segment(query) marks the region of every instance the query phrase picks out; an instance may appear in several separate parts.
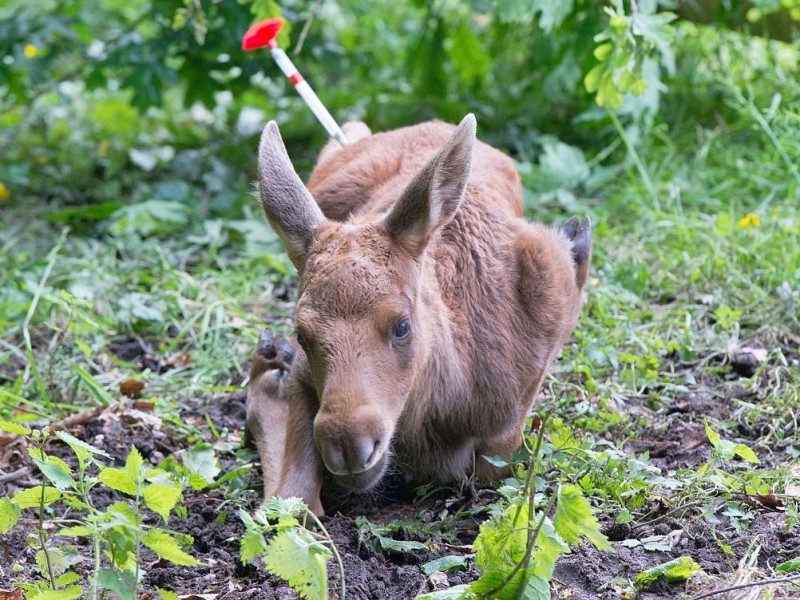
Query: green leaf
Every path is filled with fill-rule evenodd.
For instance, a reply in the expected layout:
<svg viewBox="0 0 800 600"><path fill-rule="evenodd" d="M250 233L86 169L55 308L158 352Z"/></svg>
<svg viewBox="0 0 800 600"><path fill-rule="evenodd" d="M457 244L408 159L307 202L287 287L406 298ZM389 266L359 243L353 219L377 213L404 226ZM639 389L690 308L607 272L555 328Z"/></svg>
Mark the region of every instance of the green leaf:
<svg viewBox="0 0 800 600"><path fill-rule="evenodd" d="M110 488L135 497L137 491L137 484L135 480L131 478L127 471L116 468L108 467L103 469L99 472L98 479L103 483Z"/></svg>
<svg viewBox="0 0 800 600"><path fill-rule="evenodd" d="M22 490L16 493L12 500L22 509L38 507L42 504L47 506L58 500L61 496L61 492L56 488L48 486L44 487L44 499L42 502L42 485Z"/></svg>
<svg viewBox="0 0 800 600"><path fill-rule="evenodd" d="M82 556L78 552L77 548L70 546L48 546L48 554L46 558L44 551L40 550L36 553L35 558L40 573L44 576L52 571L54 575L58 576L66 572L70 567L83 560Z"/></svg>
<svg viewBox="0 0 800 600"><path fill-rule="evenodd" d="M83 593L83 589L80 585L70 586L70 587L57 590L47 590L35 595L31 596L29 600L73 600L82 597Z"/></svg>
<svg viewBox="0 0 800 600"><path fill-rule="evenodd" d="M175 485L157 484L148 484L143 491L143 496L147 507L160 515L166 523L170 513L178 501L183 497L180 488Z"/></svg>
<svg viewBox="0 0 800 600"><path fill-rule="evenodd" d="M135 590L136 588L136 580L132 573L103 568L98 573L97 580L101 587L117 594L121 600L136 600Z"/></svg>
<svg viewBox="0 0 800 600"><path fill-rule="evenodd" d="M0 430L14 435L27 435L31 433L30 428L21 424L11 422L0 418Z"/></svg>
<svg viewBox="0 0 800 600"><path fill-rule="evenodd" d="M77 526L65 527L59 530L58 533L59 536L69 537L90 536L95 532L91 527L80 525Z"/></svg>
<svg viewBox="0 0 800 600"><path fill-rule="evenodd" d="M580 542L580 536L584 534L597 549L604 551L612 551L613 549L607 538L599 530L599 525L590 505L583 495L579 487L573 484L564 484L559 490L555 515L553 519L555 530L567 543L576 544Z"/></svg>
<svg viewBox="0 0 800 600"><path fill-rule="evenodd" d="M157 592L162 600L179 600L179 596L175 593L171 591L160 588L158 588Z"/></svg>
<svg viewBox="0 0 800 600"><path fill-rule="evenodd" d="M152 529L141 539L142 543L152 550L156 555L177 565L186 566L198 566L201 562L182 550L177 540L170 533L157 529Z"/></svg>
<svg viewBox="0 0 800 600"><path fill-rule="evenodd" d="M17 503L13 502L8 497L2 497L0 500L0 534L6 534L15 526L19 519L21 512L21 510Z"/></svg>
<svg viewBox="0 0 800 600"><path fill-rule="evenodd" d="M421 595L416 597L416 600L459 600L466 597L466 594L471 590L471 584L463 584L454 587Z"/></svg>
<svg viewBox="0 0 800 600"><path fill-rule="evenodd" d="M760 462L757 456L753 450L749 447L742 443L740 443L735 445L733 449L734 453L744 460L751 463L755 464L759 464Z"/></svg>
<svg viewBox="0 0 800 600"><path fill-rule="evenodd" d="M120 236L132 233L144 236L167 234L184 228L189 222L190 211L189 207L173 201L154 199L124 207L112 215L113 222L108 229L113 235Z"/></svg>
<svg viewBox="0 0 800 600"><path fill-rule="evenodd" d="M796 557L796 558L786 561L780 564L776 567L776 571L781 572L793 572L800 571L800 557Z"/></svg>
<svg viewBox="0 0 800 600"><path fill-rule="evenodd" d="M513 568L522 558L525 552L527 537L528 515L528 507L527 503L520 506L513 505L506 508L504 512L489 519L480 526L479 533L473 545L476 554L475 561L480 570L484 573L507 570Z"/></svg>
<svg viewBox="0 0 800 600"><path fill-rule="evenodd" d="M80 461L84 461L92 455L100 455L107 458L112 458L110 454L84 441L79 439L64 431L60 430L54 434L70 447L76 455Z"/></svg>
<svg viewBox="0 0 800 600"><path fill-rule="evenodd" d="M31 449L30 453L35 463L44 476L58 489L62 491L66 490L72 487L75 483L70 466L61 459L55 456L45 454L37 449Z"/></svg>
<svg viewBox="0 0 800 600"><path fill-rule="evenodd" d="M262 533L255 529L247 529L241 539L240 544L240 559L243 564L250 564L255 558L264 554L267 550L267 544Z"/></svg>
<svg viewBox="0 0 800 600"><path fill-rule="evenodd" d="M662 564L638 574L635 578L634 583L637 588L646 588L656 583L659 579L664 578L668 581L673 583L678 582L683 582L702 569L691 557L684 556Z"/></svg>
<svg viewBox="0 0 800 600"><path fill-rule="evenodd" d="M214 448L207 444L202 443L194 446L185 453L183 457L183 464L188 468L191 473L198 475L204 479L208 483L212 482L221 471L220 464L215 454Z"/></svg>
<svg viewBox="0 0 800 600"><path fill-rule="evenodd" d="M720 435L712 430L706 421L704 424L706 434L708 438L712 445L716 448L719 446L720 440Z"/></svg>
<svg viewBox="0 0 800 600"><path fill-rule="evenodd" d="M432 573L439 572L444 572L459 569L465 569L467 566L467 559L465 556L455 555L447 555L421 565L420 569L426 576L430 576Z"/></svg>
<svg viewBox="0 0 800 600"><path fill-rule="evenodd" d="M360 531L373 539L375 548L379 552L402 553L420 550L430 550L429 546L417 541L408 541L396 540L383 534L389 531L384 527L372 524L365 517L357 517L355 522L357 527Z"/></svg>
<svg viewBox="0 0 800 600"><path fill-rule="evenodd" d="M80 576L76 573L72 571L69 571L56 578L55 581L56 586L61 587L69 585L76 582L80 580Z"/></svg>
<svg viewBox="0 0 800 600"><path fill-rule="evenodd" d="M271 572L287 581L292 588L303 598L310 600L327 600L327 586L326 563L332 556L330 550L312 537L310 533L303 529L296 528L279 532L270 541L263 559L265 565Z"/></svg>

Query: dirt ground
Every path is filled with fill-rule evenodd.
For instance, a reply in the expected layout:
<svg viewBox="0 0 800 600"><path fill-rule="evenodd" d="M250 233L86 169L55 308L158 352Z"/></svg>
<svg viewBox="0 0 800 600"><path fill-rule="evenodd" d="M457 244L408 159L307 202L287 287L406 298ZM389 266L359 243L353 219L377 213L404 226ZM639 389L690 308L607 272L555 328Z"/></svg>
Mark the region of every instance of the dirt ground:
<svg viewBox="0 0 800 600"><path fill-rule="evenodd" d="M469 547L483 517L479 508L499 498L492 490L464 486L437 490L420 500L389 490L380 498L329 501L333 508L322 521L334 539L344 562L348 597L362 599L410 599L419 593L474 580L478 575ZM686 554L698 562L706 575L697 583L689 583L692 594L701 592L703 583L736 570L742 558L758 544L757 564L774 566L800 554L800 535L784 528L784 513L768 506L757 507L750 530L734 531L722 519L713 531L697 506L675 512L666 499L653 498L648 501L649 517L633 526L614 524L613 515L601 515L602 529L614 546L615 553L602 553L585 543L560 560L555 571L554 598L609 599L624 597L625 582L644 570ZM233 600L249 598L282 599L298 597L284 582L268 574L259 563L244 567L239 560L239 541L245 530L230 502L219 492L186 492L188 518L171 517L169 528L194 536L192 552L204 565L193 568L172 566L150 554L144 554L146 598L161 586L182 596ZM625 409L631 417L647 419L651 427L627 441L625 449L633 453L649 452L653 462L664 470L697 465L706 459L710 450L703 429L703 420L731 410L732 397L757 401L758 391L746 390L736 376L716 377L697 372L696 383L684 394L653 407L632 397ZM186 446L174 436L174 428L143 409L128 405L112 417L102 412L73 430L74 434L122 459L132 444L153 464ZM246 401L242 393L199 399L181 409L186 423L201 423L207 414L222 438L233 446L242 444ZM399 538L431 542L434 550L382 555L354 526L354 517L364 515L375 524L404 518L419 524L400 529ZM11 564L20 563L25 571L14 576L24 578L34 572L34 550L26 546L25 537L37 526L31 510L21 523L0 540L0 564L6 574ZM458 553L467 556L468 569L427 578L418 566L435 558ZM34 484L38 475L22 448L17 448L11 470L31 469L12 481L0 482L0 495ZM146 351L122 339L112 352L157 371L166 368ZM686 591L686 584L659 583L637 597L649 600L675 598ZM643 540L660 535L661 549L648 549L629 540ZM331 597L339 597L338 569L329 568ZM232 453L223 454L223 472L238 466ZM244 495L251 510L258 504L259 493ZM778 447L768 460L781 461L787 448ZM54 442L48 450L67 458L69 453ZM108 489L108 497L96 500L102 505L120 498ZM260 475L255 467L251 474L251 485L257 489ZM443 513L450 515L445 530L436 527ZM744 437L755 439L760 431L740 431ZM731 546L727 554L717 540L724 539ZM92 566L87 562L78 568L87 573ZM229 510L223 523L218 517L223 510Z"/></svg>

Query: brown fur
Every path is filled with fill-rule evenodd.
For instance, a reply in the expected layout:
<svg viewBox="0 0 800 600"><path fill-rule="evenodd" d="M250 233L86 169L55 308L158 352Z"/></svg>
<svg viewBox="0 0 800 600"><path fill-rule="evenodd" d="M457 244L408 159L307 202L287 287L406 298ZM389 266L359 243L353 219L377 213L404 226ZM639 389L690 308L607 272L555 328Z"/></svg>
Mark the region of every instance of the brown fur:
<svg viewBox="0 0 800 600"><path fill-rule="evenodd" d="M481 455L508 455L521 443L520 430L541 387L545 372L576 325L590 254L589 222L572 220L560 231L523 221L521 185L512 160L494 149L474 140L474 119L469 117L457 128L437 121L370 136L364 124L348 124L346 131L355 141L343 148L326 145L307 187L300 190L274 124L266 127L260 152L262 199L268 218L285 242L301 276L296 318L297 332L306 340L307 353L299 349L287 377L278 375L274 364L255 353L248 399L248 424L260 449L265 481L265 496L301 496L317 514L322 512L319 495L325 463L343 486L364 491L379 481L391 457L413 479L442 481L463 476L475 466L478 477L492 477L499 474ZM407 316L412 327L407 339L396 339L397 323Z"/></svg>

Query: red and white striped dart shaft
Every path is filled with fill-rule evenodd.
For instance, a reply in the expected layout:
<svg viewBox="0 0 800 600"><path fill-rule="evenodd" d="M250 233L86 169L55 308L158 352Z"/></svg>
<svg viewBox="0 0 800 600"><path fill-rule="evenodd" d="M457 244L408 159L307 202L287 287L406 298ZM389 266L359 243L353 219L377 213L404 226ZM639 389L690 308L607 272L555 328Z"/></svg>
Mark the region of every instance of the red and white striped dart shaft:
<svg viewBox="0 0 800 600"><path fill-rule="evenodd" d="M251 26L245 34L242 41L242 48L247 51L267 46L269 48L273 58L283 73L289 78L296 90L331 137L335 139L343 146L348 143L344 133L308 83L305 80L286 53L277 44L276 38L283 25L282 19L273 18L262 21Z"/></svg>

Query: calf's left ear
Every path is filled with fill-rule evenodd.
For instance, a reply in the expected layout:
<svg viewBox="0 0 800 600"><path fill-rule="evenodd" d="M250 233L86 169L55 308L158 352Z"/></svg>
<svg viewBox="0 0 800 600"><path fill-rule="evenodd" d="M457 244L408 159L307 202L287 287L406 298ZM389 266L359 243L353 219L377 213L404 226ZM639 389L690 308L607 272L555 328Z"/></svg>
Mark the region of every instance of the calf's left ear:
<svg viewBox="0 0 800 600"><path fill-rule="evenodd" d="M443 148L422 170L407 187L386 218L385 226L392 239L415 258L423 253L431 236L450 221L461 205L470 173L476 129L476 121L473 114L468 114L455 130Z"/></svg>

